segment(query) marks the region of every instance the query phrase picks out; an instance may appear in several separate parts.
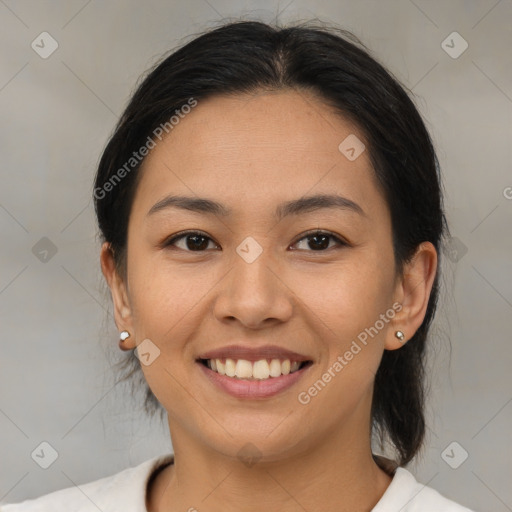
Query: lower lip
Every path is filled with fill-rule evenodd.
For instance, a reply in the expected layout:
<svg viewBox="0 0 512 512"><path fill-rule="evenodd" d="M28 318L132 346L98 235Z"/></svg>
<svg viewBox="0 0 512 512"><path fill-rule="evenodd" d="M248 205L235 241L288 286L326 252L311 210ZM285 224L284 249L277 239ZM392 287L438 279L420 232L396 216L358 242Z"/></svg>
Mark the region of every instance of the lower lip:
<svg viewBox="0 0 512 512"><path fill-rule="evenodd" d="M257 380L246 380L222 375L210 369L201 363L197 362L205 376L215 385L220 389L228 394L237 398L255 399L272 397L284 391L294 385L301 378L311 365L309 364L303 368L287 375L282 375L279 377L271 377L267 379Z"/></svg>

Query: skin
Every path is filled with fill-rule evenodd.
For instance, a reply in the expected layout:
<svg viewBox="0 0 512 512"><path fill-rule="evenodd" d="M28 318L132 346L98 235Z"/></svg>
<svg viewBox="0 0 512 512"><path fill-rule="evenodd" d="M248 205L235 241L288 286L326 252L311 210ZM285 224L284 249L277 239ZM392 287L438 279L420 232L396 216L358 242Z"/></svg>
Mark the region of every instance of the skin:
<svg viewBox="0 0 512 512"><path fill-rule="evenodd" d="M373 460L370 444L370 409L374 378L384 350L397 350L403 345L394 335L399 328L409 340L423 321L436 271L437 255L432 243L423 242L401 276L395 274L389 209L376 183L367 151L351 162L337 148L350 133L365 141L361 131L309 93L293 91L261 92L257 94L211 98L200 102L145 159L129 222L126 277L117 272L107 242L101 249L101 266L112 293L117 328L132 333L124 345L132 349L148 337L161 352L151 365L141 365L148 384L167 412L176 462L161 471L148 491L148 511L185 511L193 507L200 511L370 511L392 480ZM219 391L204 377L195 361L200 353L239 341L256 347L270 342L306 355L315 363L297 384L276 396L260 400L238 399ZM396 301L403 307L307 406L298 402L297 394L308 389L350 346L360 332L374 324ZM337 193L361 205L365 216L346 209L324 208L276 220L273 212L279 203L315 193ZM149 208L171 193L215 199L234 211L227 217L170 208L148 216ZM202 230L211 240L202 252L189 250L185 238L166 248L161 244L173 234L190 229ZM329 248L320 250L302 233L312 229L328 230L349 244L342 247L330 238ZM250 265L236 253L236 247L250 235L264 250ZM248 441L257 447L262 458L249 468L236 455Z"/></svg>

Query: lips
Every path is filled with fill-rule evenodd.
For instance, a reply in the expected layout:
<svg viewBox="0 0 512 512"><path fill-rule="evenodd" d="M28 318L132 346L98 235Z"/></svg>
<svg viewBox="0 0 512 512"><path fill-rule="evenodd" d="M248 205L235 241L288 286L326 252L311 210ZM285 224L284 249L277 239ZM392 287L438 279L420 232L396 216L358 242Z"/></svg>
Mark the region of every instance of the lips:
<svg viewBox="0 0 512 512"><path fill-rule="evenodd" d="M247 347L239 345L233 345L209 351L201 354L197 361L203 375L219 389L234 397L258 399L271 397L289 388L299 380L313 363L312 358L277 346Z"/></svg>

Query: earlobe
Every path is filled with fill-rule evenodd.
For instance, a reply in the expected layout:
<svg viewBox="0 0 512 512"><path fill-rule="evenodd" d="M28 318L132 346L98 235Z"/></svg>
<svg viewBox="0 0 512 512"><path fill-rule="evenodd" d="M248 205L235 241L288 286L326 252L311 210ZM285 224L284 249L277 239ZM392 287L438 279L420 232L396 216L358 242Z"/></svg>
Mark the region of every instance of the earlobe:
<svg viewBox="0 0 512 512"><path fill-rule="evenodd" d="M100 260L102 272L110 289L114 308L114 316L117 328L120 333L126 331L133 334L132 317L129 299L125 284L119 275L117 271L112 250L108 242L104 242L101 249ZM132 335L126 338L123 343L123 349L126 348L128 350L135 347L134 336Z"/></svg>
<svg viewBox="0 0 512 512"><path fill-rule="evenodd" d="M422 323L426 313L431 292L437 270L437 251L431 242L423 242L418 247L414 255L404 268L403 277L399 280L396 290L397 301L402 305L401 311L394 316L392 327L389 329L385 343L385 350L395 350L401 348L406 342L412 338ZM401 331L403 337L396 333Z"/></svg>
<svg viewBox="0 0 512 512"><path fill-rule="evenodd" d="M120 333L119 344L119 348L124 351L130 350L134 347L129 346L131 345L130 343L126 341L130 336L130 333L125 330Z"/></svg>
<svg viewBox="0 0 512 512"><path fill-rule="evenodd" d="M405 332L401 330L394 330L393 332L394 338L390 341L386 338L385 347L386 350L395 350L402 347L408 340L412 336L407 336ZM390 334L388 334L389 339Z"/></svg>

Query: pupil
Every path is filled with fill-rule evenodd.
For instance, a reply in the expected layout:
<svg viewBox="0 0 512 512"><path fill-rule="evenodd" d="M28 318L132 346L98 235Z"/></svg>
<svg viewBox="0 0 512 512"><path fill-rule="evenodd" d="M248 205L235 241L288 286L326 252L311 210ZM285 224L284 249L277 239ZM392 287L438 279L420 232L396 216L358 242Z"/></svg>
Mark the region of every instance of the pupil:
<svg viewBox="0 0 512 512"><path fill-rule="evenodd" d="M199 250L204 249L207 247L208 243L205 236L199 235L188 235L187 240L187 248L191 250ZM192 238L195 241L191 244L189 243ZM202 243L198 242L198 240L201 240L202 238Z"/></svg>
<svg viewBox="0 0 512 512"><path fill-rule="evenodd" d="M310 242L309 244L310 248L315 249L313 250L323 249L327 248L329 244L329 236L324 234L317 234L319 235L314 235L310 237ZM316 244L316 248L314 242L312 247L311 242L311 240L315 240L321 238L322 242L320 244Z"/></svg>

